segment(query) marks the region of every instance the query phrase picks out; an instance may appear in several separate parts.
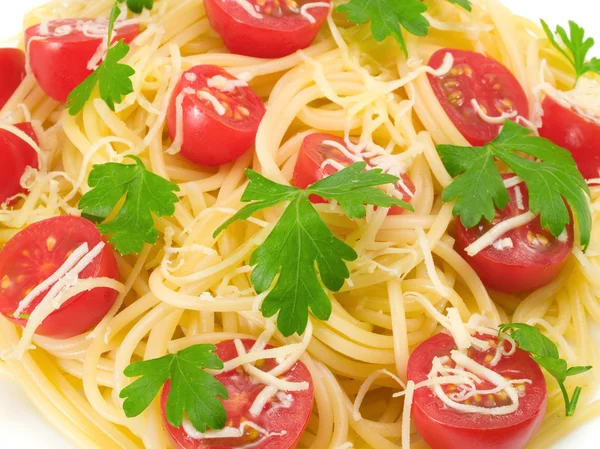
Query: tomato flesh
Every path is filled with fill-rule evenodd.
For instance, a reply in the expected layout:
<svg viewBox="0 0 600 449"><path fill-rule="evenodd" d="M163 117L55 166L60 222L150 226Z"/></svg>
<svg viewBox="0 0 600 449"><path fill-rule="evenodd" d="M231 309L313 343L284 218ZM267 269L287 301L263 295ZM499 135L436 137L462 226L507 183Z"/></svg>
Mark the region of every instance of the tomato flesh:
<svg viewBox="0 0 600 449"><path fill-rule="evenodd" d="M245 2L253 9L251 13L238 3L230 0L205 0L205 8L209 21L214 30L219 34L230 51L237 54L262 58L277 58L289 55L300 49L308 48L314 40L329 11L329 7L318 6L307 9L305 15L301 14L301 8L310 3L315 3L311 0L249 0ZM324 0L324 3L330 4L331 0Z"/></svg>
<svg viewBox="0 0 600 449"><path fill-rule="evenodd" d="M64 104L71 91L87 78L93 71L88 68L88 64L95 56L106 35L107 19L58 19L46 23L47 30L38 25L28 28L25 32L25 38L31 69L40 86L48 96ZM114 34L113 43L122 39L126 43L130 43L140 32L139 24L120 25L117 21ZM99 27L98 32L94 32L92 36L86 35L86 29L92 26Z"/></svg>
<svg viewBox="0 0 600 449"><path fill-rule="evenodd" d="M248 86L233 87L229 92L230 87L209 87L209 80L237 80L231 74L219 67L211 65L199 65L184 73L172 96L167 116L169 133L173 141L177 137L177 114L178 102L181 102L183 126L183 140L181 154L189 160L198 164L214 166L232 162L246 152L254 143L259 125L266 111L264 103ZM224 107L220 114L217 107ZM212 97L212 103L208 98Z"/></svg>
<svg viewBox="0 0 600 449"><path fill-rule="evenodd" d="M65 261L74 250L84 243L88 244L90 250L103 240L93 223L83 218L70 216L53 217L30 225L11 239L0 252L0 312L8 319L19 326L26 326L27 317L41 301L47 291L40 294L24 312L24 316L16 318L12 315L16 310L21 300L34 288L51 276ZM116 301L117 291L106 288L96 288L76 295L47 317L37 329L37 334L58 338L69 338L84 333L100 322ZM115 258L111 248L107 244L98 257L79 274L80 279L103 277L118 279L118 272Z"/></svg>
<svg viewBox="0 0 600 449"><path fill-rule="evenodd" d="M491 117L500 117L504 114L509 114L516 111L518 116L528 119L529 115L529 104L523 88L511 72L499 62L480 53L455 49L441 49L432 56L429 62L430 66L437 69L442 65L446 54L450 53L454 59L454 65L449 73L440 77L428 74L431 86L439 102L453 123L461 133L473 146L481 146L493 140L498 136L501 125L488 123L482 119L473 106L473 100L477 101L482 110Z"/></svg>
<svg viewBox="0 0 600 449"><path fill-rule="evenodd" d="M532 382L515 385L520 394L518 410L510 414L497 416L478 413L462 413L445 405L429 387L420 388L415 391L412 409L412 419L420 435L432 449L522 449L539 428L544 417L547 404L547 390L544 378L540 368L525 351L517 348L513 355L503 357L495 367L491 367L489 363L493 358L498 340L492 337L478 335L478 337L489 341L493 346L489 351L483 352L470 348L468 354L470 358L511 380L528 379ZM448 356L456 347L453 338L445 333L441 333L425 341L411 354L408 364L408 378L417 384L426 380L431 369L434 357ZM475 396L466 400L465 404L481 406L485 408L510 404L510 400L496 393L496 395ZM492 384L485 381L477 386L478 391L489 389ZM444 387L445 392L455 391L453 386L449 385Z"/></svg>
<svg viewBox="0 0 600 449"><path fill-rule="evenodd" d="M542 104L544 113L543 120L543 126L539 130L540 136L548 139L560 146L569 150L572 154L582 175L587 179L594 179L600 177L600 149L597 144L600 140L600 125L582 116L572 109L563 106L547 95Z"/></svg>
<svg viewBox="0 0 600 449"><path fill-rule="evenodd" d="M14 196L25 191L21 186L20 181L25 171L26 167L38 168L38 156L35 150L23 140L16 135L6 130L0 130L0 203L4 203ZM29 136L37 143L37 137L30 123L22 123L15 126Z"/></svg>
<svg viewBox="0 0 600 449"><path fill-rule="evenodd" d="M347 146L344 139L336 136L324 133L315 133L307 136L303 141L297 160L294 171L292 183L293 185L304 189L320 180L337 172L338 171L337 164L346 167L350 165L354 162L339 149L331 145L323 142L332 141L346 148ZM407 175L402 175L401 182L396 185L396 189L401 192L403 201L409 202L414 194L415 190L415 186ZM405 210L397 206L393 206L390 210L389 215L399 215L403 214ZM310 200L314 203L324 203L328 201L316 195L311 195ZM326 160L331 160L335 162L336 166L328 164L323 165ZM369 164L369 160L365 161Z"/></svg>
<svg viewBox="0 0 600 449"><path fill-rule="evenodd" d="M529 292L542 287L553 281L560 273L573 247L574 236L572 223L567 226L565 239L557 239L546 229L542 228L539 217L527 224L505 234L501 238L511 238L513 248L498 249L490 245L472 258L466 252L466 248L489 230L491 226L529 211L529 200L527 186L522 183L509 189L510 202L503 211L498 211L493 223L485 222L468 230L459 222L456 233L456 249L477 273L487 287L500 292L511 293ZM516 197L518 188L521 192L523 203L520 210ZM505 180L512 175L504 175Z"/></svg>
<svg viewBox="0 0 600 449"><path fill-rule="evenodd" d="M244 435L240 438L211 438L195 439L188 435L183 428L175 428L167 422L165 409L170 389L170 382L165 385L161 400L163 421L176 449L222 449L245 448L276 449L294 449L307 425L313 407L314 397L312 378L306 366L302 362L298 362L282 377L291 382L309 382L308 390L287 393L281 392L267 403L258 417L252 416L249 411L255 399L265 386L255 381L241 368L218 374L214 377L226 386L230 397L226 400L222 400L227 413L226 427L238 427L245 422L252 422L272 435L265 435L251 428L246 427ZM233 340L221 342L217 346L217 354L222 361L226 362L237 357L238 353ZM257 362L256 367L264 371L269 371L277 366L276 360L271 359ZM241 341L248 352L253 347L255 340L246 339Z"/></svg>
<svg viewBox="0 0 600 449"><path fill-rule="evenodd" d="M22 50L14 48L0 48L0 109L2 109L18 87L22 81L26 74L25 65L26 61L24 52Z"/></svg>

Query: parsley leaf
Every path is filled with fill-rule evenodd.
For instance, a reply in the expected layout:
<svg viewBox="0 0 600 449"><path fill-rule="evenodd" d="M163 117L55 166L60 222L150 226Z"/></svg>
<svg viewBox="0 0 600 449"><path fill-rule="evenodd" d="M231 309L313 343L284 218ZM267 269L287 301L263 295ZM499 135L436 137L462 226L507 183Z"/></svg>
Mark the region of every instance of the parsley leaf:
<svg viewBox="0 0 600 449"><path fill-rule="evenodd" d="M451 2L449 3L457 4L462 7L466 10L470 12L472 11L472 5L470 0L448 0Z"/></svg>
<svg viewBox="0 0 600 449"><path fill-rule="evenodd" d="M100 96L113 112L115 103L120 103L123 97L134 91L131 78L136 72L131 66L119 63L130 52L130 47L121 39L116 45L112 46L110 44L105 57L101 64L80 84L68 95L66 107L71 115L75 116L81 111L92 95L97 84L98 84ZM127 6L132 12L141 13L144 8L152 9L154 0L115 0L109 16L107 36L107 42L111 43L115 24L121 12L120 4L127 2Z"/></svg>
<svg viewBox="0 0 600 449"><path fill-rule="evenodd" d="M427 36L430 24L423 14L427 10L427 6L419 0L352 0L336 8L337 12L348 13L348 19L356 24L362 24L370 20L373 36L379 43L391 35L396 38L405 54L409 55L402 32L402 27L412 34L418 36Z"/></svg>
<svg viewBox="0 0 600 449"><path fill-rule="evenodd" d="M594 57L590 60L586 62L586 56L595 43L594 39L590 37L586 38L584 29L574 22L569 20L569 36L563 27L557 26L554 34L544 20L540 20L547 36L551 43L571 64L574 68L576 75L576 82L584 74L590 72L600 74L600 59ZM555 34L558 36L564 45L564 49L557 41Z"/></svg>
<svg viewBox="0 0 600 449"><path fill-rule="evenodd" d="M566 416L573 416L582 390L581 387L576 387L570 399L564 383L568 377L578 375L587 372L593 368L590 366L579 366L568 368L568 364L565 360L560 358L558 350L554 342L545 336L535 327L521 323L513 323L499 326L500 335L509 333L511 338L515 340L521 349L531 354L534 361L555 378L558 383L564 398L566 411Z"/></svg>
<svg viewBox="0 0 600 449"><path fill-rule="evenodd" d="M159 234L155 228L152 213L161 216L173 216L175 209L175 204L180 200L174 192L179 191L179 186L147 170L139 158L132 156L127 156L137 163L133 164L108 163L94 166L87 182L92 189L82 197L79 203L79 207L85 215L94 221L104 221L125 195L125 200L118 213L114 219L98 226L102 234L111 235L109 240L122 255L141 252L144 242L155 244Z"/></svg>
<svg viewBox="0 0 600 449"><path fill-rule="evenodd" d="M124 371L125 376L139 378L120 392L120 398L124 398L123 409L127 417L134 417L140 415L151 403L159 393L165 383L170 379L170 388L166 406L166 417L170 424L177 428L181 427L185 412L193 425L199 432L205 432L208 426L216 431L225 427L227 417L225 408L219 398L228 399L228 392L225 386L203 369L221 370L224 365L215 352L215 345L195 345L180 351L157 359L132 363Z"/></svg>
<svg viewBox="0 0 600 449"><path fill-rule="evenodd" d="M275 284L263 302L262 309L263 316L269 317L279 314L277 320L278 329L285 337L295 333L302 334L307 326L309 308L318 319L325 320L329 319L332 309L330 300L321 283L330 291L339 291L349 276L349 272L345 262L354 260L358 257L353 249L334 235L328 228L310 201L309 196L314 194L338 202L350 218L363 218L366 213L365 203L386 208L395 205L411 210L411 206L400 200L390 197L375 187L397 182L398 178L383 173L378 169L365 171L366 163L360 161L310 186L304 190L297 188L278 184L251 170L246 172L250 182L242 197L243 202L252 202L243 208L215 231L215 237L235 221L246 219L258 211L285 202L290 202L271 233L251 256L250 264L255 267L250 279L258 294L269 290Z"/></svg>
<svg viewBox="0 0 600 449"><path fill-rule="evenodd" d="M457 199L453 214L461 217L461 221L466 228L473 228L484 218L491 222L495 213L495 206L502 210L510 200L499 171L494 162L496 158L507 164L527 185L529 192L531 213L540 214L542 226L548 228L555 236L559 236L571 219L565 199L578 218L581 245L585 247L589 246L591 235L591 216L586 197L590 192L570 153L549 140L531 135L531 131L507 119L499 136L493 141L482 147L461 147L450 145L438 145L437 150L450 175L457 178L443 191L442 198L445 203ZM520 156L518 152L533 156L535 161Z"/></svg>

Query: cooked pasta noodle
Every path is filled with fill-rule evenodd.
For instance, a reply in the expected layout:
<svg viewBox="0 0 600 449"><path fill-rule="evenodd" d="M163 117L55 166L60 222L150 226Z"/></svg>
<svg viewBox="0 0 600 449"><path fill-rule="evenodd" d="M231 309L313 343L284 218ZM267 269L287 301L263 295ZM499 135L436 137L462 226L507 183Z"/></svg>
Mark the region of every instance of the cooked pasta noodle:
<svg viewBox="0 0 600 449"><path fill-rule="evenodd" d="M33 336L34 349L0 363L0 368L13 374L48 420L79 447L89 449L164 449L171 447L162 423L158 399L138 418L125 418L118 392L131 382L122 372L132 361L156 358L194 344L258 336L273 323L258 312L265 295L255 293L250 280L249 256L271 231L282 209L268 209L212 238L214 230L240 208L248 167L279 183L289 184L302 138L314 130L350 137L365 145L377 145L394 153L415 184L414 213L387 217L387 210L369 207L365 219L349 220L335 203L316 205L326 223L358 252L358 260L349 263L350 278L339 293L330 293L334 311L328 322L313 319L305 336L285 338L273 329L272 340L308 366L314 382L315 409L298 447L316 449L334 448L413 449L428 447L413 430L410 443L401 434L409 424L403 398L391 398L407 380L407 357L417 345L439 331L439 325L421 303L424 298L438 313L454 306L464 322L477 312L494 324L516 321L533 324L556 342L569 363L600 366L600 355L591 338L589 317L600 323L600 251L600 187L592 187L593 243L590 253L575 252L560 276L549 285L526 295L490 294L472 269L454 249L452 205L441 202L441 190L452 181L435 148L435 143L467 144L437 101L425 73L435 70L424 64L437 49L450 46L484 52L509 67L529 95L535 117L535 87L544 82L559 88L573 85L573 76L537 25L510 12L496 0L476 0L471 14L445 1L432 1L428 14L432 27L428 37L406 36L410 59L405 58L395 40L377 44L364 26L350 26L331 15L315 42L309 48L279 59L266 60L230 54L208 23L201 0L155 0L155 7L137 17L143 28L125 61L135 69L134 90L113 112L98 97L86 104L81 115L72 118L59 103L46 97L30 73L3 109L1 126L34 146L44 164L26 180L30 191L18 208L0 209L0 245L31 223L62 214L78 214L77 201L88 189L86 181L94 163L121 162L125 155L138 155L150 170L178 184L180 200L172 217L155 219L161 236L156 246L146 245L138 256L117 256L120 275L118 302L93 331L65 340ZM214 168L193 165L169 150L174 143L163 137L168 101L182 73L197 64L215 64L244 79L266 103L267 110L256 137L255 149L229 164ZM559 386L549 380L549 408L541 430L526 447L542 449L600 413L600 402L589 402L600 380L595 370L576 378L583 387L582 404L574 417L565 419ZM27 14L26 26L57 18L108 16L113 0L55 0ZM0 350L10 350L20 341L21 329L0 318ZM39 147L10 124L32 119L40 137ZM360 389L368 378L370 390Z"/></svg>

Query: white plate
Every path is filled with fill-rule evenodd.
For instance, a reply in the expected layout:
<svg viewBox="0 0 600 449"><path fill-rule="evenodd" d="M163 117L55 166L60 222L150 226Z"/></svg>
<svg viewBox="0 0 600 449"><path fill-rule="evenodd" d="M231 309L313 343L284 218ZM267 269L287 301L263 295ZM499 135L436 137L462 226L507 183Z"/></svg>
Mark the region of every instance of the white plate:
<svg viewBox="0 0 600 449"><path fill-rule="evenodd" d="M0 373L0 448L41 449L76 449L73 445L49 425L29 400L17 381L4 377ZM516 12L536 20L542 17L551 25L558 24L566 25L567 18L574 20L584 27L588 33L595 37L598 43L596 54L600 53L600 29L596 26L600 5L593 0L501 0ZM23 13L31 7L45 3L46 0L22 0L10 1L4 0L0 14L0 41L20 31L20 25ZM596 448L600 439L600 422L596 421L588 424L555 445L554 449L589 449Z"/></svg>

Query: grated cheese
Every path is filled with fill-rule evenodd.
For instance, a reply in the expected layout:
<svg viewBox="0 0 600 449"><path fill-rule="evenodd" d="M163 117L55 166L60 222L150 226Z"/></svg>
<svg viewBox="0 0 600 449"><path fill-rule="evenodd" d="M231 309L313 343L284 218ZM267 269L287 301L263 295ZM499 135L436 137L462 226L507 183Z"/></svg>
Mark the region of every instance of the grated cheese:
<svg viewBox="0 0 600 449"><path fill-rule="evenodd" d="M504 180L504 184L506 189L509 189L523 183L523 180L519 177L515 175L515 176L508 178Z"/></svg>
<svg viewBox="0 0 600 449"><path fill-rule="evenodd" d="M239 438L243 437L247 429L251 429L259 433L262 437L266 438L273 436L283 436L287 435L287 431L275 432L268 432L267 430L255 423L247 420L242 422L239 427L226 427L220 430L208 430L205 432L200 432L196 430L187 416L183 421L182 426L187 435L191 438L199 440L208 439L235 438ZM245 446L248 447L253 447L256 445ZM261 438L260 441L264 438Z"/></svg>
<svg viewBox="0 0 600 449"><path fill-rule="evenodd" d="M501 239L500 239L494 242L492 246L493 246L493 248L497 250L502 251L506 249L510 249L514 247L513 240L509 237Z"/></svg>
<svg viewBox="0 0 600 449"><path fill-rule="evenodd" d="M443 285L436 270L429 242L423 228L417 228L418 240L424 259L425 264L428 275L435 289L442 297L447 298L449 295L448 289Z"/></svg>
<svg viewBox="0 0 600 449"><path fill-rule="evenodd" d="M506 220L496 225L465 249L466 253L471 257L476 255L483 250L491 245L506 233L525 225L534 220L537 217L529 211L523 214Z"/></svg>
<svg viewBox="0 0 600 449"><path fill-rule="evenodd" d="M331 8L331 4L326 2L314 2L312 3L307 3L301 6L300 10L300 14L308 20L311 24L315 24L317 22L315 18L310 14L308 12L309 9L320 8L327 8L327 9Z"/></svg>
<svg viewBox="0 0 600 449"><path fill-rule="evenodd" d="M476 99L472 99L471 104L475 111L482 120L487 123L497 125L502 125L507 119L511 119L515 118L519 113L515 110L509 113L504 112L499 116L494 117L487 114L479 104Z"/></svg>
<svg viewBox="0 0 600 449"><path fill-rule="evenodd" d="M241 7L251 16L258 19L262 19L264 16L258 12L256 10L252 4L247 0L230 0L237 4Z"/></svg>
<svg viewBox="0 0 600 449"><path fill-rule="evenodd" d="M208 87L215 88L223 92L231 92L240 87L246 87L249 85L246 81L239 79L230 79L225 77L221 75L217 75L207 80Z"/></svg>
<svg viewBox="0 0 600 449"><path fill-rule="evenodd" d="M252 416L257 417L259 416L266 405L273 397L275 397L279 390L273 386L267 386L258 394L250 408L249 412Z"/></svg>
<svg viewBox="0 0 600 449"><path fill-rule="evenodd" d="M515 188L515 196L518 210L525 210L523 195L520 186L517 185Z"/></svg>
<svg viewBox="0 0 600 449"><path fill-rule="evenodd" d="M223 116L226 112L226 108L222 105L224 104L220 103L218 99L211 94L207 92L203 91L198 91L195 93L198 98L206 100L211 103L217 113L217 114Z"/></svg>

